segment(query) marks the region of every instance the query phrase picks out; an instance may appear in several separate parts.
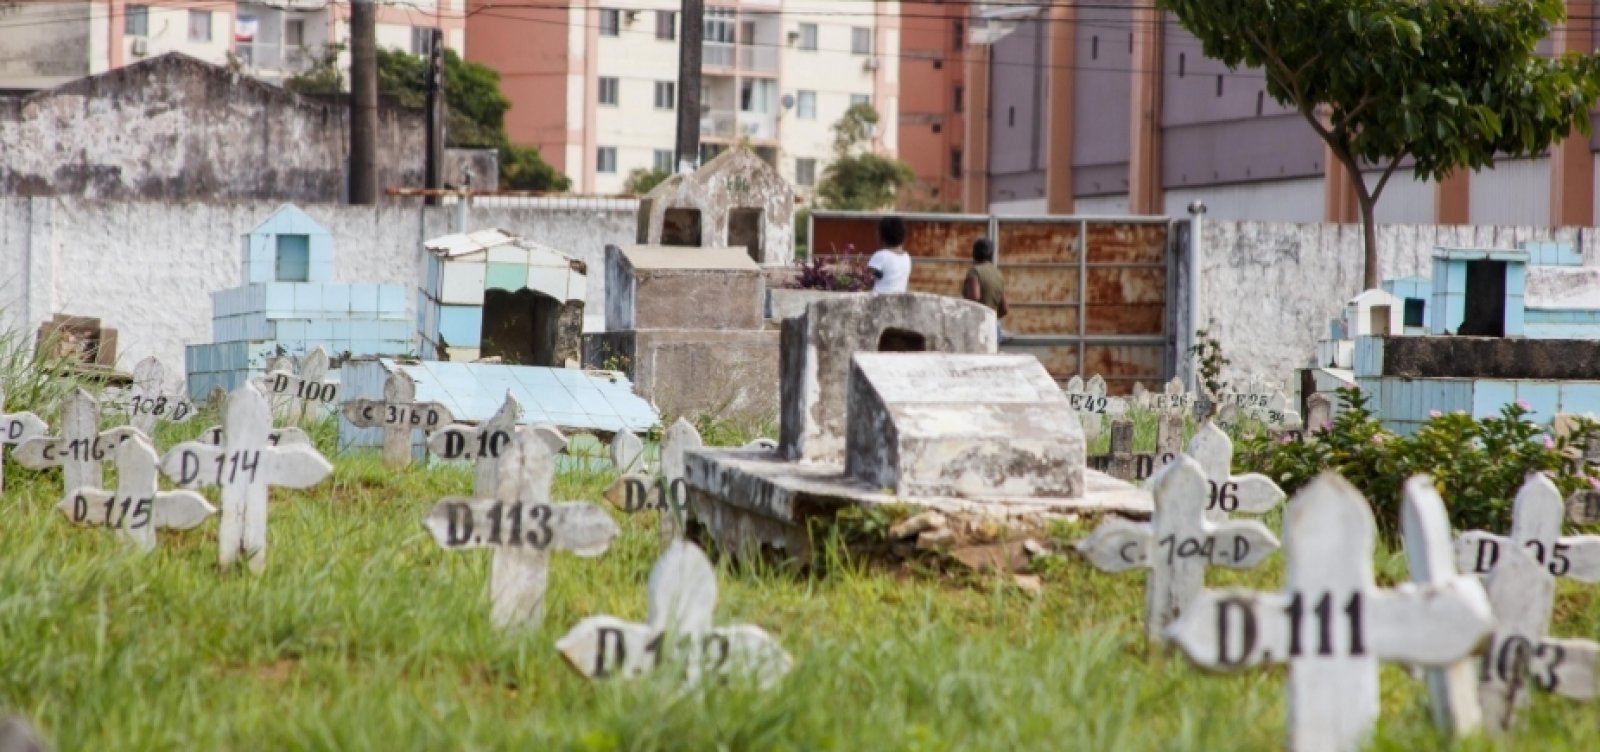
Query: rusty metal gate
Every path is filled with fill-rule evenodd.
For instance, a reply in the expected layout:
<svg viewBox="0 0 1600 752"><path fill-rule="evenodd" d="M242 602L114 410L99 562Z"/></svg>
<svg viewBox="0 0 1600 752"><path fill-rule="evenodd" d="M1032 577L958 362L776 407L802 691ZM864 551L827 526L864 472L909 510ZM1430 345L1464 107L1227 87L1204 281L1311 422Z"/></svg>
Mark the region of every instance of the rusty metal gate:
<svg viewBox="0 0 1600 752"><path fill-rule="evenodd" d="M1010 313L1001 323L1007 335L1000 350L1035 355L1062 384L1075 375L1103 375L1110 393L1126 395L1137 381L1149 387L1173 377L1177 369L1176 325L1181 319L1172 302L1178 300L1178 262L1186 224L1165 218L1005 217L951 214L901 214L907 225L906 249L913 257L910 290L957 297L971 258L972 241L985 235L993 239L997 263L1004 276ZM812 254L831 260L854 255L862 261L878 248L876 227L880 214L817 211L810 216L809 239Z"/></svg>

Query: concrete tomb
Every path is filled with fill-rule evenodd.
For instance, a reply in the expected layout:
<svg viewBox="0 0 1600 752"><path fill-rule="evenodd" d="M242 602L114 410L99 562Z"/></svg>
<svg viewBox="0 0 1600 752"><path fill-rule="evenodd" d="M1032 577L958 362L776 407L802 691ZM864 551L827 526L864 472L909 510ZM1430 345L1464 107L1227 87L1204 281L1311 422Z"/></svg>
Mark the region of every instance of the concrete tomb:
<svg viewBox="0 0 1600 752"><path fill-rule="evenodd" d="M777 640L760 628L751 625L715 626L713 619L717 594L715 571L699 548L683 540L672 543L652 569L648 581L648 614L646 624L631 623L612 616L586 617L556 643L556 648L575 671L589 679L633 678L655 670L664 663L685 670L685 685L694 686L708 676L743 675L765 690L772 687L791 669L793 662Z"/></svg>
<svg viewBox="0 0 1600 752"><path fill-rule="evenodd" d="M673 174L661 182L639 201L636 243L643 245L716 248L735 248L754 263L770 266L785 266L793 261L795 197L793 188L756 151L742 146L728 149L689 174Z"/></svg>
<svg viewBox="0 0 1600 752"><path fill-rule="evenodd" d="M548 585L548 557L550 551L565 550L586 558L603 554L620 531L606 511L586 502L551 502L550 486L556 472L555 453L547 441L532 431L518 432L498 462L498 487L492 496L441 499L421 522L441 547L451 550L494 548L490 578L491 615L496 628L535 627L541 622Z"/></svg>
<svg viewBox="0 0 1600 752"><path fill-rule="evenodd" d="M435 238L423 243L428 256L425 281L420 290L418 316L422 358L466 362L493 357L506 364L552 367L564 367L579 360L588 270L584 262L569 254L496 228Z"/></svg>
<svg viewBox="0 0 1600 752"><path fill-rule="evenodd" d="M1327 473L1305 486L1289 504L1284 523L1285 591L1259 592L1238 589L1202 590L1169 628L1168 635L1195 664L1208 669L1235 670L1264 663L1288 662L1288 749L1356 751L1365 745L1380 714L1379 660L1389 660L1427 667L1448 667L1469 656L1494 627L1486 592L1474 578L1460 575L1437 583L1410 583L1403 589L1381 590L1375 584L1373 558L1377 534L1370 506L1356 489L1335 474ZM1438 536L1413 538L1418 545L1444 546Z"/></svg>
<svg viewBox="0 0 1600 752"><path fill-rule="evenodd" d="M656 246L608 247L606 253L606 332L584 335L584 366L625 372L636 385L637 393L665 413L684 415L712 411L722 415L772 413L777 406L778 334L766 328L762 311L765 282L759 266L737 248L683 248Z"/></svg>

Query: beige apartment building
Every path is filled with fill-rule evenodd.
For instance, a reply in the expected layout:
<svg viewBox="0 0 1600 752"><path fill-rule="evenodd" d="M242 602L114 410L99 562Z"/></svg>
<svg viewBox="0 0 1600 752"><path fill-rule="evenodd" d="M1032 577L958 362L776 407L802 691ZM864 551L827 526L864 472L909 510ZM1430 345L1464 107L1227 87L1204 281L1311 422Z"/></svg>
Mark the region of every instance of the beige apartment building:
<svg viewBox="0 0 1600 752"><path fill-rule="evenodd" d="M500 71L503 90L513 104L506 121L511 141L538 146L546 160L571 178L576 193L618 194L632 171L674 168L680 16L676 0L607 0L540 5L468 0L467 58ZM881 117L872 146L890 156L897 152L899 25L899 3L840 0L711 0L706 9L700 118L702 160L736 143L747 142L805 195L821 176L832 156L831 127L853 102L871 102Z"/></svg>

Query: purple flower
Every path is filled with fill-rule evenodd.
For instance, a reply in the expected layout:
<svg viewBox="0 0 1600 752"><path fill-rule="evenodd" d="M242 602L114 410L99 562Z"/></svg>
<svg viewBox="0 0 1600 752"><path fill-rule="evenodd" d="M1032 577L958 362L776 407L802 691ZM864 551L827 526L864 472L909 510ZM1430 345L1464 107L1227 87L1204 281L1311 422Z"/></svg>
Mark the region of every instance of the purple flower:
<svg viewBox="0 0 1600 752"><path fill-rule="evenodd" d="M1435 409L1429 412L1430 418L1438 418L1442 417L1442 411Z"/></svg>
<svg viewBox="0 0 1600 752"><path fill-rule="evenodd" d="M1531 410L1530 404L1527 400L1523 399L1518 399L1515 404L1520 410L1527 411Z"/></svg>

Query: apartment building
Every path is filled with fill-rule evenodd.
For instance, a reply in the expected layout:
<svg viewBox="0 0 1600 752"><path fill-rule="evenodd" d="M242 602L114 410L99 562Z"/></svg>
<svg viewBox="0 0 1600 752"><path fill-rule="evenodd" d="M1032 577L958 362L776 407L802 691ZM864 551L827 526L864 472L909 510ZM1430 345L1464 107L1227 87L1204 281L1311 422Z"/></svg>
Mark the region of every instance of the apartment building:
<svg viewBox="0 0 1600 752"><path fill-rule="evenodd" d="M901 7L902 48L899 63L902 92L898 125L901 158L911 166L917 178L916 187L902 197L901 205L919 208L958 208L961 202L964 126L965 62L970 4L963 2L924 2L904 2Z"/></svg>
<svg viewBox="0 0 1600 752"><path fill-rule="evenodd" d="M37 0L0 4L0 89L29 90L46 88L169 52L180 52L219 65L236 64L243 72L272 82L306 70L324 57L329 44L348 44L350 8L348 0L260 0L256 2L223 2L203 0ZM446 46L463 50L465 31L465 0L378 0L377 42L380 47L401 49L420 54L427 52L434 28L443 29ZM348 52L340 56L341 64L348 67Z"/></svg>
<svg viewBox="0 0 1600 752"><path fill-rule="evenodd" d="M965 75L967 84L963 205L967 211L1009 213L1148 214L1183 216L1191 202L1202 201L1213 218L1291 221L1360 221L1349 178L1298 113L1280 106L1266 93L1264 77L1254 69L1231 70L1204 55L1200 43L1169 15L1140 0L1107 0L1090 4L973 4ZM1375 210L1379 222L1556 226L1596 224L1595 141L1576 136L1559 143L1538 158L1500 161L1492 170L1458 174L1442 182L1416 181L1403 169L1388 184ZM1595 49L1593 4L1568 1L1569 23L1552 31L1545 48L1554 54Z"/></svg>
<svg viewBox="0 0 1600 752"><path fill-rule="evenodd" d="M538 146L546 160L572 178L574 191L601 194L619 193L632 170L674 170L678 90L679 4L671 0L622 0L520 7L481 0L470 0L466 25L468 58L500 71L503 91L512 102L506 124L511 141ZM885 154L897 153L899 99L899 3L840 0L747 0L735 3L712 1L705 10L700 125L702 161L734 144L746 142L804 194L818 181L832 156L832 126L854 102L871 102L882 117L872 146Z"/></svg>

